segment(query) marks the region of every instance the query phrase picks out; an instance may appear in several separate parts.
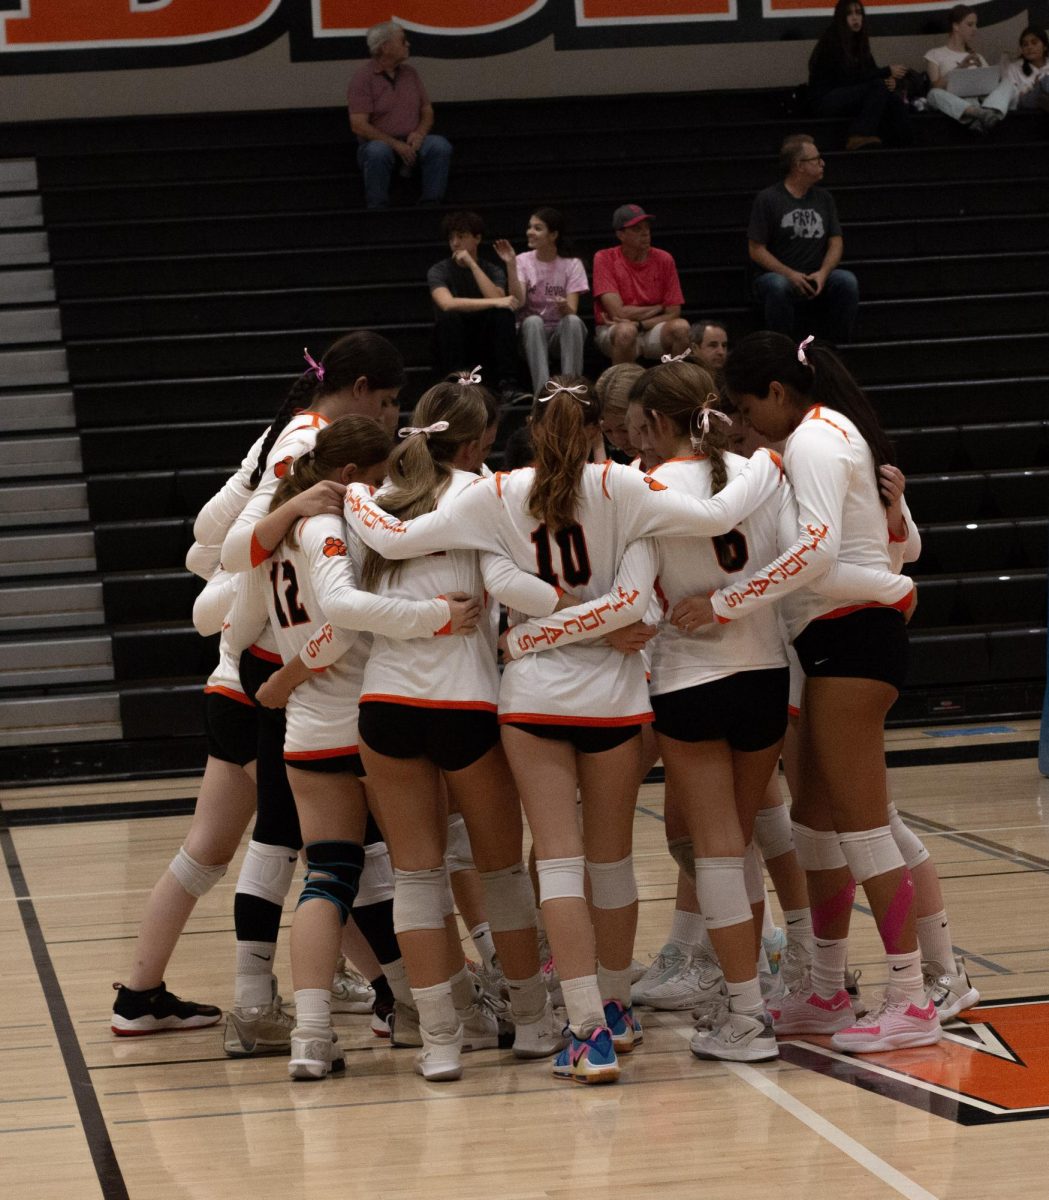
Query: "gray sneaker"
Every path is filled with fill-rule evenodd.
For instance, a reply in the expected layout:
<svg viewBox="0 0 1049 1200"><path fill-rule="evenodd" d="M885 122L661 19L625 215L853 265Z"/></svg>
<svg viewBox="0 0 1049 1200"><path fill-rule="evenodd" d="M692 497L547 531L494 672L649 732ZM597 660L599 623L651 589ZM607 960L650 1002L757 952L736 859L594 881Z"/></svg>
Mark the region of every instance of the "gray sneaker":
<svg viewBox="0 0 1049 1200"><path fill-rule="evenodd" d="M930 960L922 963L927 998L933 1002L941 1023L948 1021L961 1012L979 1003L979 993L969 979L963 958L958 957L956 961L959 969L957 974L948 973L940 964Z"/></svg>
<svg viewBox="0 0 1049 1200"><path fill-rule="evenodd" d="M698 1058L746 1062L771 1060L778 1057L778 1047L770 1018L765 1014L757 1017L728 1010L723 1021L715 1026L700 1026L693 1035L690 1042L692 1053Z"/></svg>
<svg viewBox="0 0 1049 1200"><path fill-rule="evenodd" d="M344 957L340 957L331 986L331 1013L371 1014L375 998L374 990L361 974L348 964Z"/></svg>
<svg viewBox="0 0 1049 1200"><path fill-rule="evenodd" d="M295 1028L291 1035L291 1055L288 1067L289 1077L296 1080L311 1080L322 1079L330 1074L342 1072L345 1068L345 1060L334 1031L321 1032L313 1029Z"/></svg>
<svg viewBox="0 0 1049 1200"><path fill-rule="evenodd" d="M236 1058L289 1053L294 1019L283 1011L281 998L276 992L276 980L273 984L273 997L270 1004L256 1007L233 1008L227 1014L224 1038L224 1050L228 1056Z"/></svg>
<svg viewBox="0 0 1049 1200"><path fill-rule="evenodd" d="M394 1008L387 1018L390 1034L390 1045L395 1048L421 1048L423 1044L420 1028L418 1009L396 1000Z"/></svg>

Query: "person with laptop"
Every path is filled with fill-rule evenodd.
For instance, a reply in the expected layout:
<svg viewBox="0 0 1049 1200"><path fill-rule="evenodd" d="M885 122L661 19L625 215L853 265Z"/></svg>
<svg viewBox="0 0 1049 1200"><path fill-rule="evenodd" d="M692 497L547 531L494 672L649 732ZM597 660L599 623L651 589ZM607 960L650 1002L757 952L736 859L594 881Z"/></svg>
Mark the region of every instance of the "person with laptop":
<svg viewBox="0 0 1049 1200"><path fill-rule="evenodd" d="M973 49L972 42L978 26L977 10L964 4L956 4L948 11L949 35L945 44L926 52L924 59L931 86L928 95L929 107L957 120L980 135L995 127L1015 103L1015 87L1008 79L1002 80L1000 70L989 66L984 58Z"/></svg>

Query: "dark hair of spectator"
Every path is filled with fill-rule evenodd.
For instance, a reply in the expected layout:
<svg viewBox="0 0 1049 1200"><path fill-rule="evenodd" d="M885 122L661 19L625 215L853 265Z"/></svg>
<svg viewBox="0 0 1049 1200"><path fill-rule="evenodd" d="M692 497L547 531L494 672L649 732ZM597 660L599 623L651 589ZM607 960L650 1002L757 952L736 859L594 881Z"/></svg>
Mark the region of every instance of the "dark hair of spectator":
<svg viewBox="0 0 1049 1200"><path fill-rule="evenodd" d="M577 523L576 509L580 484L594 440L593 431L601 417L601 404L593 385L583 376L554 375L533 405L531 430L535 454L535 475L528 499L528 513L545 524L551 533ZM586 391L576 394L562 390L549 393L559 385L564 388L584 386Z"/></svg>
<svg viewBox="0 0 1049 1200"><path fill-rule="evenodd" d="M550 232L558 235L556 246L558 256L565 258L577 257L571 238L566 234L566 219L560 211L550 206L541 206L532 210L532 215L544 223Z"/></svg>
<svg viewBox="0 0 1049 1200"><path fill-rule="evenodd" d="M1043 46L1043 53L1049 56L1049 36L1044 29L1030 25L1023 30L1019 38L1019 43L1029 36L1033 36L1040 40ZM1023 59L1022 73L1026 76L1031 75L1034 70L1029 61Z"/></svg>
<svg viewBox="0 0 1049 1200"><path fill-rule="evenodd" d="M533 465L535 458L535 453L529 425L523 425L513 431L507 440L504 449L504 468L509 471Z"/></svg>
<svg viewBox="0 0 1049 1200"><path fill-rule="evenodd" d="M352 386L360 378L364 377L370 390L403 386L405 377L403 360L398 350L388 339L371 331L356 331L343 336L331 345L320 361L324 374L320 380L312 367L299 376L272 420L265 440L260 448L258 462L249 479L252 491L258 486L264 472L268 455L281 432L296 412L307 410L325 397Z"/></svg>
<svg viewBox="0 0 1049 1200"><path fill-rule="evenodd" d="M833 350L819 341L812 342L804 349L809 366L800 361L797 344L781 333L762 331L745 336L729 354L724 373L729 394L735 405L742 394L762 398L768 396L772 382L779 382L796 406L805 409L814 404L829 407L842 413L854 423L870 448L874 461L875 483L879 483L878 471L882 465L895 462L892 447L881 427L874 409L852 376Z"/></svg>
<svg viewBox="0 0 1049 1200"><path fill-rule="evenodd" d="M952 32L954 27L959 25L969 16L974 14L978 11L969 5L961 4L956 4L949 10L947 15L948 25L948 33ZM966 41L965 48L967 52L972 52L972 48Z"/></svg>
<svg viewBox="0 0 1049 1200"><path fill-rule="evenodd" d="M832 22L816 43L809 60L810 75L818 73L821 66L848 65L874 67L866 25L866 12L861 0L837 0L833 13ZM853 32L848 25L848 16L854 7L859 9L864 20L859 32Z"/></svg>
<svg viewBox="0 0 1049 1200"><path fill-rule="evenodd" d="M485 230L483 219L480 215L472 211L465 210L449 213L442 219L440 228L443 237L447 240L455 233L467 233L483 238Z"/></svg>
<svg viewBox="0 0 1049 1200"><path fill-rule="evenodd" d="M793 168L797 159L806 145L815 145L813 136L805 133L796 133L788 136L781 145L779 153L779 164L784 175L789 174Z"/></svg>
<svg viewBox="0 0 1049 1200"><path fill-rule="evenodd" d="M728 334L728 326L726 321L720 318L714 317L703 317L692 323L690 331L690 336L694 342L701 342L708 328L718 328L723 330Z"/></svg>

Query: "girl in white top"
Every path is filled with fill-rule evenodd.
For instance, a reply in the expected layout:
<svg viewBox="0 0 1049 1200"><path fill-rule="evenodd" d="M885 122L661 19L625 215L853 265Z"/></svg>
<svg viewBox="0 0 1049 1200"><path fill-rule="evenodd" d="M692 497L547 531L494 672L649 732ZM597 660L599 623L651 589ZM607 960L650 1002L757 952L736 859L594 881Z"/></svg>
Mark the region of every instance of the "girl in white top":
<svg viewBox="0 0 1049 1200"><path fill-rule="evenodd" d="M580 297L589 290L585 268L578 258L571 256L565 243L564 218L558 210L545 205L534 211L529 219L526 234L529 250L516 256L511 245L505 238L495 241L494 249L506 266L509 292L518 300L517 321L521 343L530 372L534 393L539 394L550 376L549 354L558 353L560 361L560 373L573 375L582 372L586 328L578 313Z"/></svg>
<svg viewBox="0 0 1049 1200"><path fill-rule="evenodd" d="M927 51L924 59L931 86L927 97L929 106L968 126L976 133L984 133L998 124L1011 107L1016 107L1016 89L1007 76L987 95L977 98L964 98L947 91L946 81L951 72L973 67L987 67L987 61L971 47L978 25L977 10L965 4L956 4L947 12L949 35L946 44Z"/></svg>
<svg viewBox="0 0 1049 1200"><path fill-rule="evenodd" d="M773 441L788 436L783 459L798 501L800 537L772 563L690 605L680 624L689 628L712 612L721 621L740 618L782 599L785 623L806 674L800 724L800 779L793 812L798 857L807 871L816 944L811 980L782 1003L780 1023L831 1034L837 1049L866 1052L930 1044L941 1038L935 1006L926 1001L915 931L913 884L889 825L883 730L885 716L898 694L906 669L905 613L913 606L910 581L901 578L897 602L845 606L821 593L821 578L836 561L881 571L890 569L884 502L879 495L879 468L892 453L866 398L833 352L807 339L798 348L784 335L766 332L749 335L732 351L725 370L732 400L757 431ZM849 998L843 988L848 922L856 882L863 885L888 957L891 986L879 1011L855 1028Z"/></svg>
<svg viewBox="0 0 1049 1200"><path fill-rule="evenodd" d="M1024 29L1019 38L1020 58L1009 63L1004 74L1005 79L1014 85L1016 96L1016 107L1022 110L1039 109L1049 112L1049 36L1045 30L1032 25Z"/></svg>

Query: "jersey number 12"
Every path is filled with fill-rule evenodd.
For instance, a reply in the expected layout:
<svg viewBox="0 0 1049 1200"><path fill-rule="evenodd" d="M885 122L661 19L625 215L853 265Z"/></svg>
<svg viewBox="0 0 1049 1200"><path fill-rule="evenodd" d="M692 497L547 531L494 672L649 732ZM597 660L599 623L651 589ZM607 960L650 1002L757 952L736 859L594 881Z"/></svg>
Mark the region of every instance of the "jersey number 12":
<svg viewBox="0 0 1049 1200"><path fill-rule="evenodd" d="M275 612L280 626L285 629L292 625L300 625L310 621L309 614L299 602L298 592L299 587L294 567L289 561L273 561L270 570L270 578ZM280 581L282 577L286 585L281 596Z"/></svg>

